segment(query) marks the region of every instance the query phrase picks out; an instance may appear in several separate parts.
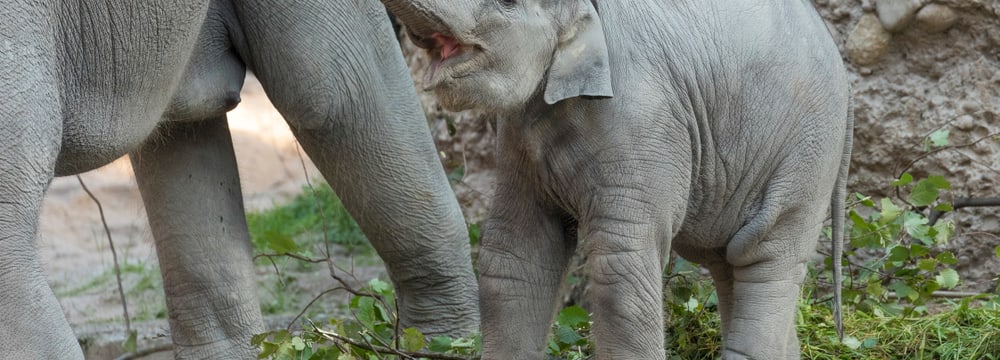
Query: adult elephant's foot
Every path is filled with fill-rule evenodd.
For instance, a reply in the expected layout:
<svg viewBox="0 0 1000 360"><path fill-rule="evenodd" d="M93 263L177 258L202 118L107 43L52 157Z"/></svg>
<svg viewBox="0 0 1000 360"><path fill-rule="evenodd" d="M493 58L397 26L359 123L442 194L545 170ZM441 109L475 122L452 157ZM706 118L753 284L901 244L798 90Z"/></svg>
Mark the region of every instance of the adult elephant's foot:
<svg viewBox="0 0 1000 360"><path fill-rule="evenodd" d="M421 268L428 271L422 276L410 276L414 271L406 275L393 277L396 286L400 320L403 327L413 327L418 329L425 335L444 335L452 337L464 337L479 331L480 320L478 300L478 285L470 266L458 266L464 263L457 259L446 264L438 263Z"/></svg>
<svg viewBox="0 0 1000 360"><path fill-rule="evenodd" d="M0 358L9 359L80 359L84 358L76 338L64 317L57 299L47 284L37 259L18 259L18 253L22 254L29 250L34 252L34 245L14 251L7 246L17 242L28 242L34 239L15 239L24 234L19 234L12 237L7 234L0 233L0 319ZM0 225L5 220L0 213Z"/></svg>

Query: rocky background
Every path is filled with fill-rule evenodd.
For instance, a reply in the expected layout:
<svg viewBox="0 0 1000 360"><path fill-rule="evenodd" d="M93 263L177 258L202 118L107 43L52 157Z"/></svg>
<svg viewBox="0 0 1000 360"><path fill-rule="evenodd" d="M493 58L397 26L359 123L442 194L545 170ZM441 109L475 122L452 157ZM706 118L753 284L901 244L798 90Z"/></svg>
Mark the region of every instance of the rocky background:
<svg viewBox="0 0 1000 360"><path fill-rule="evenodd" d="M1000 143L990 135L1000 134L1000 0L813 0L841 51L851 74L855 105L855 138L849 191L880 197L893 195L889 183L912 161L924 155L926 136L939 129L950 130L949 143L955 147L920 159L908 171L918 178L930 174L944 175L952 184L951 197L1000 197ZM491 198L494 175L493 147L495 115L472 112L452 113L440 109L431 93L424 92L421 96L439 148L467 217L475 223L484 217ZM963 208L946 216L956 222L957 235L948 246L954 250L960 261L957 270L962 274L965 289L975 291L995 290L1000 263L992 249L1000 243L1000 207ZM422 53L403 38L403 47L419 89L428 62ZM975 145L961 146L978 141Z"/></svg>

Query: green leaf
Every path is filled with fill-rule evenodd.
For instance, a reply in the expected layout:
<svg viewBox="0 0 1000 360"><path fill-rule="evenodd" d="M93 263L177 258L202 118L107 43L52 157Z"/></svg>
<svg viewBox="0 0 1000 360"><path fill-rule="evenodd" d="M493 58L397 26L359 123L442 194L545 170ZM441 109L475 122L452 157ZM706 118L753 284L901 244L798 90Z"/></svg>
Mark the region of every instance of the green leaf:
<svg viewBox="0 0 1000 360"><path fill-rule="evenodd" d="M452 340L451 347L453 349L469 349L477 347L477 341L472 338L458 338Z"/></svg>
<svg viewBox="0 0 1000 360"><path fill-rule="evenodd" d="M373 330L376 319L375 310L374 306L376 301L372 298L367 296L357 296L352 301L352 307L355 308L356 313L355 317L366 329Z"/></svg>
<svg viewBox="0 0 1000 360"><path fill-rule="evenodd" d="M590 323L590 316L582 307L574 305L565 308L557 315L557 323L561 326L575 328L579 328L584 327Z"/></svg>
<svg viewBox="0 0 1000 360"><path fill-rule="evenodd" d="M937 264L937 260L932 258L930 259L926 258L924 259L920 259L918 262L918 268L922 270L930 272L935 270L934 269L936 268Z"/></svg>
<svg viewBox="0 0 1000 360"><path fill-rule="evenodd" d="M997 246L995 249L995 254L999 259L1000 257L1000 246Z"/></svg>
<svg viewBox="0 0 1000 360"><path fill-rule="evenodd" d="M887 224L893 222L899 215L903 213L903 210L897 206L888 198L882 198L880 202L882 209L880 213L879 224Z"/></svg>
<svg viewBox="0 0 1000 360"><path fill-rule="evenodd" d="M866 196L859 193L855 193L855 197L859 200L861 205L870 208L874 208L875 204L873 200L872 200L870 196Z"/></svg>
<svg viewBox="0 0 1000 360"><path fill-rule="evenodd" d="M478 244L481 237L481 230L479 224L468 224L468 232L470 244L472 247Z"/></svg>
<svg viewBox="0 0 1000 360"><path fill-rule="evenodd" d="M946 268L941 271L935 278L936 283L942 287L947 289L951 289L958 285L959 279L959 274L955 270L950 268Z"/></svg>
<svg viewBox="0 0 1000 360"><path fill-rule="evenodd" d="M950 131L949 129L940 129L930 134L929 139L933 147L940 147L947 146L949 143L948 138Z"/></svg>
<svg viewBox="0 0 1000 360"><path fill-rule="evenodd" d="M903 226L907 234L927 244L932 244L933 240L929 236L930 227L926 225L928 223L928 219L921 215L912 211L906 211L903 215Z"/></svg>
<svg viewBox="0 0 1000 360"><path fill-rule="evenodd" d="M295 252L298 248L291 236L274 231L267 231L264 235L267 242L267 247L276 253L286 253Z"/></svg>
<svg viewBox="0 0 1000 360"><path fill-rule="evenodd" d="M912 301L917 299L919 297L919 293L913 289L913 288L902 282L896 282L890 285L890 287L900 298L906 298Z"/></svg>
<svg viewBox="0 0 1000 360"><path fill-rule="evenodd" d="M294 350L299 351L300 351L304 350L306 346L305 341L300 337L296 336L291 339L291 345Z"/></svg>
<svg viewBox="0 0 1000 360"><path fill-rule="evenodd" d="M377 278L372 278L368 284L371 290L377 294L382 295L386 295L392 293L392 286L387 282L381 280Z"/></svg>
<svg viewBox="0 0 1000 360"><path fill-rule="evenodd" d="M127 338L122 345L125 351L129 353L135 353L137 349L137 330L131 330Z"/></svg>
<svg viewBox="0 0 1000 360"><path fill-rule="evenodd" d="M897 187L906 185L912 182L913 178L911 174L907 173L903 173L898 180L896 180L892 182L892 186L896 186Z"/></svg>
<svg viewBox="0 0 1000 360"><path fill-rule="evenodd" d="M953 222L949 220L945 221L940 221L933 226L933 228L936 232L934 239L934 243L937 245L945 245L950 239L953 235L955 231L955 226Z"/></svg>
<svg viewBox="0 0 1000 360"><path fill-rule="evenodd" d="M451 350L451 347L453 340L452 338L445 336L437 336L432 338L428 348L431 351L443 353Z"/></svg>
<svg viewBox="0 0 1000 360"><path fill-rule="evenodd" d="M942 176L933 175L919 181L914 186L909 197L910 202L915 206L926 206L931 204L937 200L940 190L945 189L950 189L950 183Z"/></svg>
<svg viewBox="0 0 1000 360"><path fill-rule="evenodd" d="M883 296L884 290L880 282L876 281L872 281L867 284L866 291L870 297L880 298Z"/></svg>
<svg viewBox="0 0 1000 360"><path fill-rule="evenodd" d="M957 260L954 256L950 251L946 251L937 255L935 258L937 261L943 264L949 265L953 265L957 264Z"/></svg>
<svg viewBox="0 0 1000 360"><path fill-rule="evenodd" d="M264 359L269 357L275 353L279 348L278 344L269 342L263 342L261 345L261 352L258 356L258 359Z"/></svg>
<svg viewBox="0 0 1000 360"><path fill-rule="evenodd" d="M683 304L684 308L687 312L692 313L696 312L699 308L700 302L693 296L689 298L687 302Z"/></svg>
<svg viewBox="0 0 1000 360"><path fill-rule="evenodd" d="M954 210L952 204L948 203L940 203L934 207L934 211L935 210L939 212L949 212Z"/></svg>
<svg viewBox="0 0 1000 360"><path fill-rule="evenodd" d="M414 328L405 328L403 332L401 341L404 349L411 352L415 352L421 350L426 346L426 342L424 336L418 329Z"/></svg>
<svg viewBox="0 0 1000 360"><path fill-rule="evenodd" d="M907 248L902 246L894 246L889 251L889 256L887 260L891 262L901 262L907 260L909 257L909 252Z"/></svg>
<svg viewBox="0 0 1000 360"><path fill-rule="evenodd" d="M266 340L269 335L269 333L264 333L260 334L257 334L251 337L251 345L258 346L265 340Z"/></svg>
<svg viewBox="0 0 1000 360"><path fill-rule="evenodd" d="M915 259L924 257L930 253L930 249L924 246L917 244L912 244L909 249L910 254L909 257Z"/></svg>
<svg viewBox="0 0 1000 360"><path fill-rule="evenodd" d="M555 332L555 336L558 342L564 344L570 345L574 345L583 338L577 333L570 328L559 326Z"/></svg>
<svg viewBox="0 0 1000 360"><path fill-rule="evenodd" d="M846 335L842 341L843 344L849 348L853 350L855 350L861 347L862 343L862 342L857 339L858 338L848 335Z"/></svg>

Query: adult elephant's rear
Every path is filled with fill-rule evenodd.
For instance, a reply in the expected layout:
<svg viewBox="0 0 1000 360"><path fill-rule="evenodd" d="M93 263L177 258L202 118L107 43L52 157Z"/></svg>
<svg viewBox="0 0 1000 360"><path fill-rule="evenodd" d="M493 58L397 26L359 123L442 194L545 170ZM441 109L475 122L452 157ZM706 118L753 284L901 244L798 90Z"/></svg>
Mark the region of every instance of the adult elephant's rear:
<svg viewBox="0 0 1000 360"><path fill-rule="evenodd" d="M225 112L235 106L246 67L254 71L308 153L342 199L385 261L398 292L401 321L429 333L465 334L478 326L477 294L463 219L442 171L404 63L382 6L373 1L239 1L77 2L5 0L0 15L0 170L0 354L13 358L50 359L82 358L77 342L45 280L34 245L39 207L50 178L87 171L130 152L160 257L176 356L184 358L254 358L249 336L264 330L255 293L249 240Z"/></svg>

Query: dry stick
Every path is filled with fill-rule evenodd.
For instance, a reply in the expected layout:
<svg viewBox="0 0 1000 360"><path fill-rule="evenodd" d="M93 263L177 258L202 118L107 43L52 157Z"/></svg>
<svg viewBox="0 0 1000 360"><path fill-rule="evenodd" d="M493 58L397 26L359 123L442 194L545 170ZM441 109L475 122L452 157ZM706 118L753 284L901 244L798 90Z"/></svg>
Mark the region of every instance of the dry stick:
<svg viewBox="0 0 1000 360"><path fill-rule="evenodd" d="M140 350L134 353L124 354L114 359L117 360L133 360L140 359L149 355L160 352L171 351L173 348L173 344L164 344L157 346Z"/></svg>
<svg viewBox="0 0 1000 360"><path fill-rule="evenodd" d="M94 202L97 205L102 223L107 236L110 249L112 254L115 273L117 279L117 283L123 309L127 336L130 336L131 332L130 319L128 312L126 299L122 283L121 272L116 251L112 239L111 232L104 213L102 205L95 195L90 191L83 181L80 175L76 175L77 180L83 189Z"/></svg>
<svg viewBox="0 0 1000 360"><path fill-rule="evenodd" d="M986 295L990 295L987 293L967 292L947 291L935 291L931 293L931 297L944 298L965 298ZM890 298L894 298L898 299L903 297L899 295L895 292L890 292L886 294Z"/></svg>
<svg viewBox="0 0 1000 360"><path fill-rule="evenodd" d="M471 360L477 358L456 355L422 352L406 352L391 348L374 345L367 343L360 342L351 338L342 336L336 333L324 330L312 324L314 331L323 337L336 343L345 343L371 351L375 352L391 354L399 356L405 359L413 359L422 358L444 360Z"/></svg>
<svg viewBox="0 0 1000 360"><path fill-rule="evenodd" d="M928 216L929 224L934 225L940 218L940 217L949 212L968 207L991 207L1000 206L1000 197L981 197L977 198L971 197L963 197L957 198L952 202L952 210L948 211L940 211L933 208Z"/></svg>
<svg viewBox="0 0 1000 360"><path fill-rule="evenodd" d="M1000 133L992 133L969 143L947 146L934 149L923 154L912 160L901 170L896 173L898 178L904 173L908 171L914 165L918 162L930 156L944 151L970 147L974 146L981 142L995 137L1000 136Z"/></svg>
<svg viewBox="0 0 1000 360"><path fill-rule="evenodd" d="M300 312L292 319L286 327L286 331L290 332L293 324L300 319L311 306L322 297L328 294L338 290L346 290L342 287L334 287L326 290L315 296L310 302L306 304Z"/></svg>
<svg viewBox="0 0 1000 360"><path fill-rule="evenodd" d="M896 178L898 179L918 162L932 155L948 150L952 150L974 146L983 141L1000 136L1000 133L992 133L969 143L942 147L934 149L924 153L912 160L901 170L896 172ZM912 205L909 201L903 199L899 193L899 187L895 187L895 194L896 198L904 202L904 203Z"/></svg>

